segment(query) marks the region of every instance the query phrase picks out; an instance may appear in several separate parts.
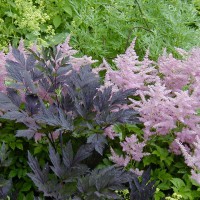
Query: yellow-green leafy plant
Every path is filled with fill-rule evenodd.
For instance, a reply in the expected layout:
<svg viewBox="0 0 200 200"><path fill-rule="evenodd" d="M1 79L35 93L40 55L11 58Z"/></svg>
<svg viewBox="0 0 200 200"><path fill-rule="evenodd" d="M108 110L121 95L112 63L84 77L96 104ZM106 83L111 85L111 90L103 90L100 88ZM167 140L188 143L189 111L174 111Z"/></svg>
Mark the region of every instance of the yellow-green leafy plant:
<svg viewBox="0 0 200 200"><path fill-rule="evenodd" d="M71 45L79 50L81 55L88 55L92 56L96 59L101 60L104 56L109 62L118 54L124 52L130 42L134 37L138 38L136 48L139 56L143 56L146 49L150 47L150 58L156 60L163 48L167 47L168 51L174 52L174 46L189 49L195 45L199 45L198 37L200 32L199 25L199 17L198 12L192 1L185 1L179 0L175 1L171 0L166 1L162 0L158 4L156 0L137 0L133 1L125 0L124 1L118 0L72 0L34 0L23 1L21 0L11 0L7 1L3 0L1 4L0 16L1 48L6 47L9 42L16 45L21 37L25 38L26 44L32 43L36 40L46 46L53 45L61 43L70 31L72 35Z"/></svg>

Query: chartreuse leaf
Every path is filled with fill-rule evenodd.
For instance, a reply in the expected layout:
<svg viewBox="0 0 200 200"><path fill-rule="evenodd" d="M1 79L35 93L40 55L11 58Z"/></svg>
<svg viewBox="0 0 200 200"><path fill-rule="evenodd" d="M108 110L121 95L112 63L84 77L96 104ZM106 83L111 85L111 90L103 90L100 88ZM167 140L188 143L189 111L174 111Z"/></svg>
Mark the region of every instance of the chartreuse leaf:
<svg viewBox="0 0 200 200"><path fill-rule="evenodd" d="M68 14L69 14L70 17L72 17L72 10L69 3L67 3L63 6L63 10ZM66 0L66 2L67 2L67 1Z"/></svg>
<svg viewBox="0 0 200 200"><path fill-rule="evenodd" d="M61 21L61 17L57 15L57 17L56 15L53 19L53 23L56 29L59 25L60 25L62 20Z"/></svg>
<svg viewBox="0 0 200 200"><path fill-rule="evenodd" d="M186 197L192 200L193 198L191 193L191 189L187 187L186 186L186 185L183 180L182 180L179 178L172 178L171 181L174 186L172 186L173 189L175 193L182 195L184 197Z"/></svg>
<svg viewBox="0 0 200 200"><path fill-rule="evenodd" d="M155 145L156 149L156 150L153 151L152 154L158 156L161 162L163 162L163 161L169 166L170 166L173 160L173 159L170 155L169 157L169 153L168 149L159 147L160 146Z"/></svg>
<svg viewBox="0 0 200 200"><path fill-rule="evenodd" d="M126 124L126 128L127 128L129 132L133 132L139 135L143 135L144 134L143 130L136 125L132 124Z"/></svg>
<svg viewBox="0 0 200 200"><path fill-rule="evenodd" d="M146 156L143 158L143 162L144 166L148 166L153 163L155 164L159 164L159 160L158 160L157 156L153 155L148 155L150 156Z"/></svg>
<svg viewBox="0 0 200 200"><path fill-rule="evenodd" d="M161 190L160 192L159 188L156 188L156 191L154 196L155 200L160 200L164 198L165 196L165 195Z"/></svg>
<svg viewBox="0 0 200 200"><path fill-rule="evenodd" d="M177 188L185 187L185 185L184 181L179 178L172 178L171 181L173 185Z"/></svg>
<svg viewBox="0 0 200 200"><path fill-rule="evenodd" d="M125 138L126 134L124 130L124 129L121 124L116 124L113 129L115 133L118 133L120 139L122 142Z"/></svg>

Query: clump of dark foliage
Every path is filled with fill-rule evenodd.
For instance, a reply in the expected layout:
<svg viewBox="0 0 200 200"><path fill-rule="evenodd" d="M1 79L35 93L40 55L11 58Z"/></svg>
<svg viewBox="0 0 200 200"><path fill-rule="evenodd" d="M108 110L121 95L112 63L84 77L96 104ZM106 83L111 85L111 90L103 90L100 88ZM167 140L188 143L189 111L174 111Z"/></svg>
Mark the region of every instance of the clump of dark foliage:
<svg viewBox="0 0 200 200"><path fill-rule="evenodd" d="M118 168L114 166L107 167L102 169L95 169L91 170L87 165L82 163L85 159L92 156L93 145L89 144L83 145L79 148L76 154L74 155L71 143L69 141L63 149L61 158L50 145L49 150L49 154L52 165L46 164L44 165L43 169L41 169L37 160L29 153L28 157L29 161L29 165L33 172L28 174L40 191L47 197L53 197L53 199L60 200L70 199L73 200L93 200L97 199L101 200L112 199L121 199L121 197L114 191L126 189L130 183L130 200L145 200L150 199L153 195L155 191L154 182L150 182L150 169L143 173L141 183L136 175L130 172L125 171L121 168Z"/></svg>
<svg viewBox="0 0 200 200"><path fill-rule="evenodd" d="M112 87L102 87L99 76L93 72L91 66L82 66L79 70L75 70L70 63L70 57L65 56L59 48L55 48L44 49L40 52L33 51L27 52L18 49L12 48L12 59L7 59L6 64L9 80L9 85L7 89L7 93L0 93L0 109L3 113L2 118L15 121L26 125L27 129L22 130L18 130L16 136L31 139L38 133L42 134L50 141L49 154L52 165L47 164L41 169L39 163L30 153L28 154L29 164L33 172L28 174L40 191L47 197L58 200L70 199L77 200L84 199L88 200L97 199L117 199L121 198L114 191L127 188L130 182L131 195L130 199L146 199L151 198L154 192L154 183L149 181L149 171L143 175L143 180L141 184L136 176L119 168L112 166L102 169L92 168L87 165L87 161L95 155L96 151L101 157L107 143L107 139L103 134L105 128L117 123L138 123L138 114L134 109L128 108L123 110L122 106L128 104L128 97L135 94L135 90L129 90L112 92ZM87 138L74 155L69 138L76 140L82 137ZM59 133L59 141L53 140L53 133ZM66 136L68 142L65 147L62 139ZM6 185L6 189L10 187L9 180ZM8 190L4 189L4 194Z"/></svg>
<svg viewBox="0 0 200 200"><path fill-rule="evenodd" d="M141 176L142 180L141 183L136 176L133 176L133 181L130 182L131 196L130 194L131 198L129 199L133 200L137 200L136 199L140 200L144 200L147 199L152 198L154 193L155 193L156 188L155 187L155 182L157 181L149 181L150 179L150 168L148 168L144 173L143 171L142 178Z"/></svg>
<svg viewBox="0 0 200 200"><path fill-rule="evenodd" d="M7 68L10 84L7 90L7 95L0 92L0 109L4 111L3 118L16 121L25 124L29 129L17 131L17 136L27 137L29 139L33 137L37 132L50 135L53 131L59 131L63 133L70 133L82 135L93 138L88 139L89 142L95 141L96 149L99 153L103 153L98 144L106 141L101 134L106 127L116 123L138 123L138 119L137 112L131 108L125 109L119 108L123 105L128 103L127 97L134 94L135 90L131 90L119 91L113 94L111 86L100 90L101 85L99 78L92 70L90 66L82 66L78 72L69 64L69 58L63 56L63 54L55 48L43 51L39 54L38 52L26 53L13 48L12 53L15 60L7 60ZM100 133L101 135L92 136L93 133ZM42 90L43 98L38 92Z"/></svg>

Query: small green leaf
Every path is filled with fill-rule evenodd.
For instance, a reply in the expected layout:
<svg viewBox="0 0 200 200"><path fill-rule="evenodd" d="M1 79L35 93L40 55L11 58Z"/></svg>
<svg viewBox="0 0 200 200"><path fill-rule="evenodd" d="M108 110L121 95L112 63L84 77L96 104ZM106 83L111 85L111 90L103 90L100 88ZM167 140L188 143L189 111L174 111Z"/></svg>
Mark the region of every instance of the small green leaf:
<svg viewBox="0 0 200 200"><path fill-rule="evenodd" d="M30 183L24 183L20 191L22 192L29 191L32 186Z"/></svg>
<svg viewBox="0 0 200 200"><path fill-rule="evenodd" d="M34 194L35 193L31 192L26 195L26 199L31 200L35 199L34 198Z"/></svg>
<svg viewBox="0 0 200 200"><path fill-rule="evenodd" d="M123 141L125 137L125 131L123 131L122 127L120 125L116 124L113 129L114 131L114 132L118 133L120 141Z"/></svg>
<svg viewBox="0 0 200 200"><path fill-rule="evenodd" d="M16 146L16 143L13 142L8 145L14 150Z"/></svg>
<svg viewBox="0 0 200 200"><path fill-rule="evenodd" d="M164 198L165 196L165 194L163 192L159 191L157 192L156 192L154 196L155 200L159 200Z"/></svg>
<svg viewBox="0 0 200 200"><path fill-rule="evenodd" d="M158 164L158 160L156 156L151 156L153 155L149 156L145 156L143 159L143 162L144 166L149 166L151 163Z"/></svg>
<svg viewBox="0 0 200 200"><path fill-rule="evenodd" d="M158 150L154 150L152 153L152 154L157 155L160 159L162 161L166 160L168 158L168 154L169 154L167 149L159 147L160 146L156 146L156 149Z"/></svg>
<svg viewBox="0 0 200 200"><path fill-rule="evenodd" d="M166 181L162 182L162 183L158 185L158 188L162 190L169 190L171 187L170 188L171 184L169 181Z"/></svg>
<svg viewBox="0 0 200 200"><path fill-rule="evenodd" d="M54 23L55 28L59 27L59 26L61 23L61 17L57 15L58 16L55 16L53 20L53 25Z"/></svg>
<svg viewBox="0 0 200 200"><path fill-rule="evenodd" d="M143 135L143 131L135 125L129 124L127 124L126 127L130 133L132 131L139 135Z"/></svg>
<svg viewBox="0 0 200 200"><path fill-rule="evenodd" d="M105 166L109 166L113 163L111 161L106 158L105 159L104 157L103 162L105 165Z"/></svg>
<svg viewBox="0 0 200 200"><path fill-rule="evenodd" d="M170 166L173 161L173 158L170 156L168 156L167 159L164 160L167 165Z"/></svg>
<svg viewBox="0 0 200 200"><path fill-rule="evenodd" d="M18 195L18 200L25 200L25 198L24 194L20 192Z"/></svg>
<svg viewBox="0 0 200 200"><path fill-rule="evenodd" d="M185 187L185 185L184 181L179 178L173 178L170 180L174 186L178 189L184 187Z"/></svg>
<svg viewBox="0 0 200 200"><path fill-rule="evenodd" d="M16 143L16 147L21 150L23 150L23 146L22 143Z"/></svg>
<svg viewBox="0 0 200 200"><path fill-rule="evenodd" d="M186 85L182 87L182 90L185 91L189 90L189 85Z"/></svg>
<svg viewBox="0 0 200 200"><path fill-rule="evenodd" d="M42 150L42 146L36 146L38 147L34 148L34 155L40 153Z"/></svg>
<svg viewBox="0 0 200 200"><path fill-rule="evenodd" d="M196 111L198 116L200 116L200 109L196 109L198 110Z"/></svg>
<svg viewBox="0 0 200 200"><path fill-rule="evenodd" d="M17 171L16 170L12 170L11 172L10 170L9 177L10 178L12 178L16 176L17 175Z"/></svg>
<svg viewBox="0 0 200 200"><path fill-rule="evenodd" d="M72 16L72 10L70 6L69 5L65 5L63 8L63 9L66 13L70 15L71 18Z"/></svg>
<svg viewBox="0 0 200 200"><path fill-rule="evenodd" d="M98 169L102 169L106 167L106 165L102 164L100 164L95 167Z"/></svg>
<svg viewBox="0 0 200 200"><path fill-rule="evenodd" d="M159 169L157 170L159 170L158 173L158 179L163 180L161 181L170 180L172 178L171 174L167 173L166 170L167 169L161 169L163 170Z"/></svg>
<svg viewBox="0 0 200 200"><path fill-rule="evenodd" d="M22 168L18 169L18 170L17 174L18 178L24 177L24 169L20 169ZM25 174L26 176L26 173Z"/></svg>

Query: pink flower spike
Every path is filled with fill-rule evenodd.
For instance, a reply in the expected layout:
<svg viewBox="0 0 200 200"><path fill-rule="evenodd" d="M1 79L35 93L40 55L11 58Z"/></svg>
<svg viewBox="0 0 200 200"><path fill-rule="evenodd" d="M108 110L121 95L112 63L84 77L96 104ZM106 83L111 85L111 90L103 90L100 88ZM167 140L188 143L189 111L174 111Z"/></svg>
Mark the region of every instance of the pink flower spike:
<svg viewBox="0 0 200 200"><path fill-rule="evenodd" d="M34 138L36 143L40 140L41 140L44 135L45 134L39 133L35 133Z"/></svg>
<svg viewBox="0 0 200 200"><path fill-rule="evenodd" d="M119 166L123 166L126 167L130 161L130 157L128 156L125 157L125 158L122 156L117 155L113 149L111 147L111 152L112 156L110 158L111 162L112 161Z"/></svg>
<svg viewBox="0 0 200 200"><path fill-rule="evenodd" d="M117 135L114 131L113 129L113 125L112 125L108 127L104 130L104 135L113 140Z"/></svg>
<svg viewBox="0 0 200 200"><path fill-rule="evenodd" d="M77 51L76 50L72 50L72 47L69 46L70 36L71 35L68 35L64 43L60 45L59 46L59 47L64 55L67 56L71 56L77 53Z"/></svg>
<svg viewBox="0 0 200 200"><path fill-rule="evenodd" d="M120 144L122 147L124 152L126 152L131 158L132 159L136 161L141 161L141 159L145 156L149 154L147 153L143 153L143 149L145 145L145 142L139 142L135 134L131 135L130 137L126 137L124 142L121 142Z"/></svg>

